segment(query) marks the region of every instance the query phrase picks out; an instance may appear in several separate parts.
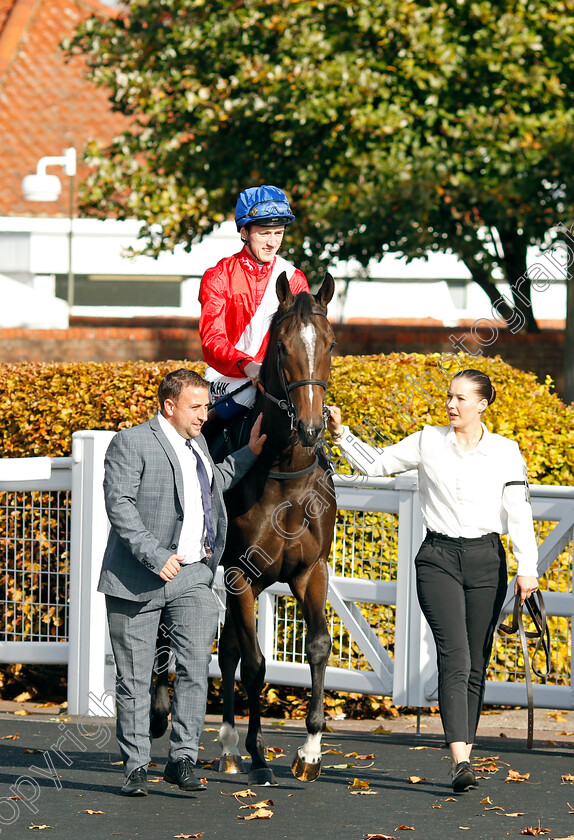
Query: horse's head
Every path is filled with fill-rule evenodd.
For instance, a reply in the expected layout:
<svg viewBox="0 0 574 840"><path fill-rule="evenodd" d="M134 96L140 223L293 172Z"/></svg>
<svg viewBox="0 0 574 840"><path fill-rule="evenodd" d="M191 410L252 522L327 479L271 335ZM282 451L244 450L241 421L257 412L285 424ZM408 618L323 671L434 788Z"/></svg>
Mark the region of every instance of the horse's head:
<svg viewBox="0 0 574 840"><path fill-rule="evenodd" d="M263 373L266 390L271 390L271 379L276 380L273 389L281 404L290 416L292 428L296 431L300 444L306 447L314 447L324 428L324 401L330 372L331 354L334 344L334 333L326 316L328 304L334 294L334 281L330 274L326 273L318 294L301 293L293 296L286 276L283 272L277 280L276 289L280 305L272 322L269 346Z"/></svg>

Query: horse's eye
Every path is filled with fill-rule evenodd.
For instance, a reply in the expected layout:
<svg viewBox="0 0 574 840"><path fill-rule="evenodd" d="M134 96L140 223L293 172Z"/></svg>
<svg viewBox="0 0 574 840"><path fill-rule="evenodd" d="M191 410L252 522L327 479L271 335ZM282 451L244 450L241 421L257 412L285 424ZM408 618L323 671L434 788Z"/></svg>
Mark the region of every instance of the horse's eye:
<svg viewBox="0 0 574 840"><path fill-rule="evenodd" d="M334 348L336 345L336 341L332 341L329 347L329 352L331 352Z"/></svg>
<svg viewBox="0 0 574 840"><path fill-rule="evenodd" d="M279 341L277 344L277 348L279 353L282 354L286 354L287 352L286 348L284 343Z"/></svg>

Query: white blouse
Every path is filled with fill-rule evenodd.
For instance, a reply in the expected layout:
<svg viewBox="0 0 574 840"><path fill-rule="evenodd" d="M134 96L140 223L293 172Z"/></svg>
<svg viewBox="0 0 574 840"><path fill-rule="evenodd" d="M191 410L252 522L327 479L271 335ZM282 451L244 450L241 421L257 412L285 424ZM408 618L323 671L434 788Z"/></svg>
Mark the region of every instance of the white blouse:
<svg viewBox="0 0 574 840"><path fill-rule="evenodd" d="M385 476L418 468L419 488L424 523L427 529L453 537L476 538L488 533L509 534L518 564L518 575L537 575L538 554L528 487L526 465L516 442L492 433L482 424L484 435L475 449L466 451L460 448L453 427L427 426L397 443L381 450L371 447L352 434L346 426L337 444L351 465L369 476Z"/></svg>

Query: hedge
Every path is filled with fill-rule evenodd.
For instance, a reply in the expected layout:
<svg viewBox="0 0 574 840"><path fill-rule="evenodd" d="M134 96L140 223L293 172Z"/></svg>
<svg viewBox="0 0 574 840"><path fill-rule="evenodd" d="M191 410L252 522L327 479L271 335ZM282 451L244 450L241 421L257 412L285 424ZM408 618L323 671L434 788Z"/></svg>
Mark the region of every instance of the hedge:
<svg viewBox="0 0 574 840"><path fill-rule="evenodd" d="M447 424L444 404L447 382L439 365L454 372L463 365L479 368L490 376L497 390L497 400L487 411L486 422L490 429L518 441L527 462L531 483L574 484L574 406L566 406L553 391L550 377L543 385L534 375L513 368L498 357L473 359L466 357L398 353L389 355L335 357L327 399L341 407L345 422L365 428L365 419L377 425L388 438L395 441L429 423ZM146 420L157 410L157 384L168 371L185 365L202 373L204 366L202 362L167 362L4 364L0 366L0 449L3 457L40 455L59 456L71 454L72 431L83 429L117 429L131 426Z"/></svg>
<svg viewBox="0 0 574 840"><path fill-rule="evenodd" d="M396 353L391 355L335 357L327 399L341 407L345 422L377 442L398 440L430 423L447 424L444 399L449 375L464 366L480 368L490 376L497 390L497 398L484 419L490 429L517 440L527 463L531 482L570 485L574 483L574 406L565 406L553 391L551 379L541 384L533 374L514 369L501 359ZM203 363L172 361L157 363L65 363L0 365L1 457L41 455L60 456L70 455L72 431L83 429L120 429L145 421L157 410L156 387L166 372L184 366L203 372ZM62 624L67 606L63 592L46 591L52 586L36 565L32 570L23 539L17 561L19 571L33 571L31 587L27 590L10 575L0 574L0 586L7 588L8 606L4 628L21 639L40 625L50 636ZM392 515L365 513L355 540L361 551L381 559L379 565L366 558L357 574L388 579L393 578L396 549L388 538L394 522ZM394 646L394 608L382 606L376 615L369 605L362 605L363 612L391 654ZM569 674L568 631L563 619L556 619L555 638L555 673L560 682ZM358 651L333 615L334 656L351 657L362 667L366 667ZM0 512L2 543L11 548L9 533L19 532L20 513L5 506ZM517 650L497 649L496 661L517 663ZM46 528L32 518L28 523L31 538L36 539ZM563 585L557 573L547 575L547 588L556 589ZM60 574L67 571L67 556L61 551L57 563ZM336 571L344 573L342 552L335 548ZM293 694L285 701L295 715L301 713ZM40 605L48 602L61 604L47 614ZM381 707L382 698L371 698L371 711ZM343 537L343 513L339 514L337 535ZM292 639L293 647L302 654L301 639ZM279 608L287 612L294 607L286 600ZM43 554L42 566L55 559ZM61 527L57 517L48 526ZM341 712L340 699L331 700Z"/></svg>

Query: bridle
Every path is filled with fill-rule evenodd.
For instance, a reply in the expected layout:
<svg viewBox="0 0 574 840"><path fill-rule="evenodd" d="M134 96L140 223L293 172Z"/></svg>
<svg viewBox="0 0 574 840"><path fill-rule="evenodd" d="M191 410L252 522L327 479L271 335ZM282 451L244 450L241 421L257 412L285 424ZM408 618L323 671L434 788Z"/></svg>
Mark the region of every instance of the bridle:
<svg viewBox="0 0 574 840"><path fill-rule="evenodd" d="M262 394L282 410L287 412L290 422L292 432L294 430L297 422L297 410L290 396L292 390L305 385L317 385L321 386L326 394L328 382L323 380L314 378L298 380L294 382L288 383L280 349L277 350L277 368L279 376L285 395L283 398L279 399L267 391L262 383L258 382L258 386ZM329 413L325 399L323 399L323 407L322 412L323 426L325 429ZM287 312L277 319L277 327L286 319L294 316L296 312ZM327 318L327 314L320 310L313 309L310 314L317 315Z"/></svg>

